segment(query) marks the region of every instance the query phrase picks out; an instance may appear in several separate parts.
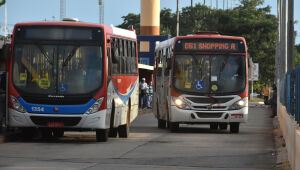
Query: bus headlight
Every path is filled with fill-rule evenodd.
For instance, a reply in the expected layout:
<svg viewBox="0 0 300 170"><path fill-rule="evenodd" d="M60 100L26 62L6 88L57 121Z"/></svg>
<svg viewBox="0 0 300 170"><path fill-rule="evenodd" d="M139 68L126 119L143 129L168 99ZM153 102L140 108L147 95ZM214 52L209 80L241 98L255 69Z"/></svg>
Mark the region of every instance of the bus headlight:
<svg viewBox="0 0 300 170"><path fill-rule="evenodd" d="M247 102L247 98L242 98L244 99L240 99L240 100L236 102L228 108L230 109L228 110L238 110L246 106Z"/></svg>
<svg viewBox="0 0 300 170"><path fill-rule="evenodd" d="M188 103L183 99L177 97L173 97L173 101L176 107L180 108L181 109L190 109L190 107Z"/></svg>
<svg viewBox="0 0 300 170"><path fill-rule="evenodd" d="M92 114L98 111L103 101L104 97L99 98L88 110L87 110L85 114Z"/></svg>
<svg viewBox="0 0 300 170"><path fill-rule="evenodd" d="M26 110L21 104L14 96L10 96L12 104L13 104L15 110L16 110L22 113L26 113L27 111Z"/></svg>

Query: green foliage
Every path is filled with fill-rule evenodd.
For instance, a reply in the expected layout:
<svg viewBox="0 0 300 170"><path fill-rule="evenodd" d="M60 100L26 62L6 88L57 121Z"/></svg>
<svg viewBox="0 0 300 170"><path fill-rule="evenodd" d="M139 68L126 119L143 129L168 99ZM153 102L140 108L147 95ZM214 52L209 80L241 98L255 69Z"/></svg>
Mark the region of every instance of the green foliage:
<svg viewBox="0 0 300 170"><path fill-rule="evenodd" d="M267 83L271 84L274 82L275 60L275 53L277 30L277 19L275 15L270 14L271 6L261 7L265 0L240 0L241 5L231 10L210 9L210 8L199 3L192 7L186 7L181 9L180 16L180 35L186 35L195 33L197 31L217 31L224 35L241 36L245 37L247 44L249 53L255 63L259 63L259 81L256 83ZM172 13L170 8L161 10L161 24L160 26L161 34L168 34L172 36L176 36L176 12ZM123 29L128 27L128 23L132 21L129 25L138 25L139 21L139 15L128 14L127 16L122 17L125 21L120 25ZM257 87L257 91L261 88Z"/></svg>
<svg viewBox="0 0 300 170"><path fill-rule="evenodd" d="M170 11L172 10L170 9L165 8L161 10L160 15L160 34L163 35L175 35L176 33L176 29L173 28L176 28L176 15Z"/></svg>
<svg viewBox="0 0 300 170"><path fill-rule="evenodd" d="M0 6L4 5L6 1L7 0L0 0Z"/></svg>
<svg viewBox="0 0 300 170"><path fill-rule="evenodd" d="M124 22L116 27L118 27L126 29L130 28L130 26L134 26L133 27L136 31L137 35L141 34L140 33L140 14L136 14L130 13L126 16L122 16L123 21Z"/></svg>

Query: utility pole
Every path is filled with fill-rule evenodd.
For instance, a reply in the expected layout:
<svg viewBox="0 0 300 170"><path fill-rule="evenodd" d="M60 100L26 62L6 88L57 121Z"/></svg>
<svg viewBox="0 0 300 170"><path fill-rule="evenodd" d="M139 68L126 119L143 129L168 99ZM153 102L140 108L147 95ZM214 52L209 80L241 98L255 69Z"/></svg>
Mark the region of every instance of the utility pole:
<svg viewBox="0 0 300 170"><path fill-rule="evenodd" d="M104 24L104 7L103 0L99 0L99 22L100 24Z"/></svg>
<svg viewBox="0 0 300 170"><path fill-rule="evenodd" d="M7 21L7 5L5 2L4 7L4 34L5 36L8 35Z"/></svg>
<svg viewBox="0 0 300 170"><path fill-rule="evenodd" d="M193 0L191 0L191 9L193 6Z"/></svg>
<svg viewBox="0 0 300 170"><path fill-rule="evenodd" d="M276 86L279 87L278 84L279 86L280 76L280 69L281 67L280 65L281 61L280 63L281 56L280 58L281 54L281 42L280 44L281 36L281 0L277 0L277 15L278 21L277 38L276 48L275 65L275 74L276 78L275 80ZM276 88L278 89L280 88ZM277 94L279 94L278 92Z"/></svg>
<svg viewBox="0 0 300 170"><path fill-rule="evenodd" d="M227 0L227 9L229 9L229 0Z"/></svg>
<svg viewBox="0 0 300 170"><path fill-rule="evenodd" d="M225 10L225 0L223 0L223 10Z"/></svg>
<svg viewBox="0 0 300 170"><path fill-rule="evenodd" d="M216 9L218 9L218 0L216 0Z"/></svg>
<svg viewBox="0 0 300 170"><path fill-rule="evenodd" d="M287 0L282 0L281 2L282 4L281 9L282 7L281 14L282 18L281 23L281 41L281 61L282 65L281 66L281 76L282 78L283 74L287 72Z"/></svg>
<svg viewBox="0 0 300 170"><path fill-rule="evenodd" d="M179 0L177 0L177 20L176 31L176 35L179 36Z"/></svg>
<svg viewBox="0 0 300 170"><path fill-rule="evenodd" d="M287 72L291 72L294 68L294 0L288 0L288 15L287 26L288 24L287 39Z"/></svg>
<svg viewBox="0 0 300 170"><path fill-rule="evenodd" d="M66 0L60 0L60 20L63 20L66 16Z"/></svg>

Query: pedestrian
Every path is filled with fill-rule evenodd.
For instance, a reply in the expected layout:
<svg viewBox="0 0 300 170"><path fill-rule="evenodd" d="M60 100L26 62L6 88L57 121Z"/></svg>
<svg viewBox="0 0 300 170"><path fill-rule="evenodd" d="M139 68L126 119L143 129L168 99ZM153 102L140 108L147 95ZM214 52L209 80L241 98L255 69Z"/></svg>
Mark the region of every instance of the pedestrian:
<svg viewBox="0 0 300 170"><path fill-rule="evenodd" d="M153 108L151 107L152 103L153 89L152 85L152 81L150 81L148 90L148 94L147 107L149 109Z"/></svg>
<svg viewBox="0 0 300 170"><path fill-rule="evenodd" d="M269 95L270 91L269 87L265 84L263 88L264 102L265 105L269 105Z"/></svg>
<svg viewBox="0 0 300 170"><path fill-rule="evenodd" d="M146 103L147 97L146 99L147 95L148 85L146 82L146 79L144 78L142 78L142 81L140 85L140 104L141 104L140 106L142 109L146 107Z"/></svg>
<svg viewBox="0 0 300 170"><path fill-rule="evenodd" d="M273 91L271 101L272 112L272 116L270 117L275 117L277 114L277 89L276 84L273 84L272 91Z"/></svg>
<svg viewBox="0 0 300 170"><path fill-rule="evenodd" d="M1 73L0 78L0 133L2 133L3 121L5 117L6 113L6 72L2 72L4 73Z"/></svg>

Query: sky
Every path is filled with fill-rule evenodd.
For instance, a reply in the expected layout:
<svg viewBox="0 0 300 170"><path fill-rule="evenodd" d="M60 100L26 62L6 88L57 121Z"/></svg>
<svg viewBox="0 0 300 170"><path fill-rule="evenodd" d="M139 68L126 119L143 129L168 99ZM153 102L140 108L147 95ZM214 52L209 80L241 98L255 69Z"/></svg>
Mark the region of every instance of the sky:
<svg viewBox="0 0 300 170"><path fill-rule="evenodd" d="M11 32L15 23L29 21L54 20L60 20L60 0L6 0L7 10L7 20L9 31ZM140 0L103 0L104 4L104 24L109 25L118 25L123 22L122 17L127 15L129 13L133 13L137 14L140 13ZM99 21L99 17L98 10L99 12L98 0L66 0L66 17L77 18L81 21L96 23L100 22ZM166 8L171 8L175 13L176 9L176 0L160 0L160 5L161 9ZM298 24L295 25L295 29L299 34L296 38L296 44L300 44L300 12L295 7L294 19L298 21ZM268 5L272 7L271 10L271 14L277 15L277 0L265 0L263 7ZM1 6L0 11L0 34L3 34L4 16L4 6ZM191 0L179 0L179 8L190 6ZM300 6L300 0L294 0L294 7ZM223 0L218 0L218 4L219 8L223 8ZM204 0L193 0L194 4L196 3L200 3L202 4ZM216 9L216 0L212 0L212 6ZM206 4L210 7L210 0L206 0ZM235 6L239 5L238 4L239 0L231 0L236 2ZM228 5L231 7L231 4Z"/></svg>

